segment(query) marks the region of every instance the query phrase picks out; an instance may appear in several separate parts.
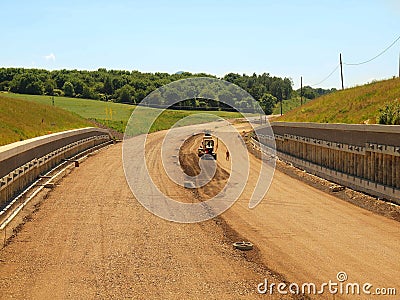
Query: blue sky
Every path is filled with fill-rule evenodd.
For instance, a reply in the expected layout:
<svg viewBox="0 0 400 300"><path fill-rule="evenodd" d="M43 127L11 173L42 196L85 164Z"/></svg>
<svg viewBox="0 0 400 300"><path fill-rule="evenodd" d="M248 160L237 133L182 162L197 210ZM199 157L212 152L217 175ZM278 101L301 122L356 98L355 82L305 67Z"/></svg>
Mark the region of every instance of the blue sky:
<svg viewBox="0 0 400 300"><path fill-rule="evenodd" d="M274 76L291 77L294 82L294 87L298 89L301 75L304 85L315 84L324 79L338 64L340 51L344 62L355 63L369 59L388 47L400 34L400 0L296 1L224 1L182 1L17 1L4 1L0 6L2 28L0 52L0 67L32 67L50 69L78 69L95 70L100 68L174 73L181 70L197 73L204 72L221 76L229 72L246 73L250 74L267 72ZM345 87L349 87L377 79L388 78L398 74L400 46L400 40L384 54L370 63L359 66L344 66ZM318 86L340 88L340 74L338 69L329 79Z"/></svg>

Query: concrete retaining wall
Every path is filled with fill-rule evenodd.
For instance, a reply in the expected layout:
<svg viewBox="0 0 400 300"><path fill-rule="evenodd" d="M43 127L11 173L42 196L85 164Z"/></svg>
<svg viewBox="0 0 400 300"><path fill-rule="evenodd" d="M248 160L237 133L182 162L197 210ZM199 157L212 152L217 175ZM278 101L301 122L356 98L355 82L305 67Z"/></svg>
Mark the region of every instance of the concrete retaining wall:
<svg viewBox="0 0 400 300"><path fill-rule="evenodd" d="M8 202L20 191L28 186L33 182L41 175L60 163L63 159L67 159L85 150L110 141L111 137L106 130L97 128L85 128L57 133L10 144L5 146L0 147L0 207L2 207Z"/></svg>
<svg viewBox="0 0 400 300"><path fill-rule="evenodd" d="M283 160L290 162L294 165L316 175L334 182L383 198L388 199L400 204L400 126L371 125L328 124L275 122L271 124L275 137L276 148L278 156ZM262 136L262 130L257 130L261 135L260 143L267 144L268 136Z"/></svg>

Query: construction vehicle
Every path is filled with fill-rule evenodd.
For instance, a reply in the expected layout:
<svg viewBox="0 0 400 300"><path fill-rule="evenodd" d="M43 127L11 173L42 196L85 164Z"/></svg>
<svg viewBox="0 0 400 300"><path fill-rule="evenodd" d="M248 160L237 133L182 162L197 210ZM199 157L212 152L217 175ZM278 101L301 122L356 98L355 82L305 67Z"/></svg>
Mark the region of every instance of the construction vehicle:
<svg viewBox="0 0 400 300"><path fill-rule="evenodd" d="M201 157L206 154L208 154L212 156L215 160L217 159L217 155L216 153L218 146L218 140L217 138L213 138L211 134L207 132L206 132L203 137L202 142L199 148L198 149L198 156Z"/></svg>

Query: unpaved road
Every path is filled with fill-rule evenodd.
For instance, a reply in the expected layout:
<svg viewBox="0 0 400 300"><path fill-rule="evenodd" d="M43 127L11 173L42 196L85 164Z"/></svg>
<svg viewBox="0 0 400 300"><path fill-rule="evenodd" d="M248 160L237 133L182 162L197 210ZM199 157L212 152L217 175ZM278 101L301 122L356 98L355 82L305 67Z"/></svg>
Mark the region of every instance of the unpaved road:
<svg viewBox="0 0 400 300"><path fill-rule="evenodd" d="M286 280L299 283L335 281L338 271L346 271L350 282L370 282L376 287L396 287L400 293L400 228L399 223L356 207L277 171L268 194L260 205L251 210L247 208L259 161L251 156L251 172L248 185L237 203L219 218L197 224L177 224L160 219L147 211L134 199L126 183L121 162L121 146L118 144L88 159L61 182L42 203L39 209L7 246L0 251L0 298L39 299L135 298L140 299L221 299L256 298L256 285L265 278L278 282L284 278L269 275L268 268L284 275ZM161 189L182 202L197 201L214 193L213 186L200 189L197 194L176 186L168 180L158 159L163 133L151 134L149 142L150 171L160 175L155 180ZM243 239L254 242L256 249L245 254L233 250L231 246L232 239ZM229 162L224 161L223 147L219 147L220 166L229 171ZM217 190L226 178L217 178L212 184ZM385 295L384 299L395 299ZM325 298L333 298L325 293Z"/></svg>
<svg viewBox="0 0 400 300"><path fill-rule="evenodd" d="M146 211L133 197L126 183L121 162L121 144L117 144L89 158L62 181L42 203L39 209L5 248L0 251L0 298L5 299L198 299L255 299L257 283L266 276L274 280L261 265L250 261L256 253L246 254L233 250L230 238L235 235L219 219L197 224L178 224L163 220ZM192 193L181 189L169 190L183 198L191 199ZM170 184L166 179L162 187L167 189ZM155 163L153 171L163 166L159 163ZM154 142L161 136L156 133ZM149 155L155 155L156 147Z"/></svg>

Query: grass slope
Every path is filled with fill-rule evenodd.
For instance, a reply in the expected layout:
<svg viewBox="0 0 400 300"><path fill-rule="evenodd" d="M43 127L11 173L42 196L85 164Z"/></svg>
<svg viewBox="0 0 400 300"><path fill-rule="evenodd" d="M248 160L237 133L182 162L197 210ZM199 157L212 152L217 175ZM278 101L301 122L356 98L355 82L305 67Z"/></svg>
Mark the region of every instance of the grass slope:
<svg viewBox="0 0 400 300"><path fill-rule="evenodd" d="M285 114L290 111L300 106L301 104L301 102L300 97L296 97L288 100L283 100L282 103L282 108L283 114ZM272 114L276 115L280 114L280 102L278 102L275 106ZM307 99L303 97L303 104L307 103L308 102L312 100L308 99Z"/></svg>
<svg viewBox="0 0 400 300"><path fill-rule="evenodd" d="M33 103L25 100L6 97L5 94L0 94L0 145L3 145L18 141L43 135L51 133L90 126L92 126L91 123L79 116L59 108L49 106L38 103Z"/></svg>
<svg viewBox="0 0 400 300"><path fill-rule="evenodd" d="M277 121L302 122L335 123L351 123L355 124L366 123L371 124L376 123L376 119L378 114L379 108L383 107L385 103L392 101L400 97L400 78L385 80L339 91L323 96L311 101L304 105L295 109L274 120Z"/></svg>
<svg viewBox="0 0 400 300"><path fill-rule="evenodd" d="M92 119L96 121L120 132L124 132L127 123L131 114L136 106L131 105L94 100L62 97L54 97L54 106L61 108L77 114L87 119ZM203 112L198 116L199 111L191 111L165 110L153 125L151 129L151 132L170 128L179 120L188 116L196 115L181 123L187 125L192 124L196 124L210 121L210 117L204 114L209 114L216 115L225 119L241 117L240 113L219 111ZM50 96L43 96L19 94L7 93L7 97L26 100L37 103L43 104L52 105L52 100ZM144 120L149 116L145 115L140 116ZM155 110L150 108L148 110Z"/></svg>
<svg viewBox="0 0 400 300"><path fill-rule="evenodd" d="M99 101L95 100L71 98L65 97L54 97L54 106L77 114L86 119L92 119L109 127L122 132L134 108L133 106L123 104ZM52 98L49 96L44 96L8 93L6 97L10 97L48 105L52 106Z"/></svg>

